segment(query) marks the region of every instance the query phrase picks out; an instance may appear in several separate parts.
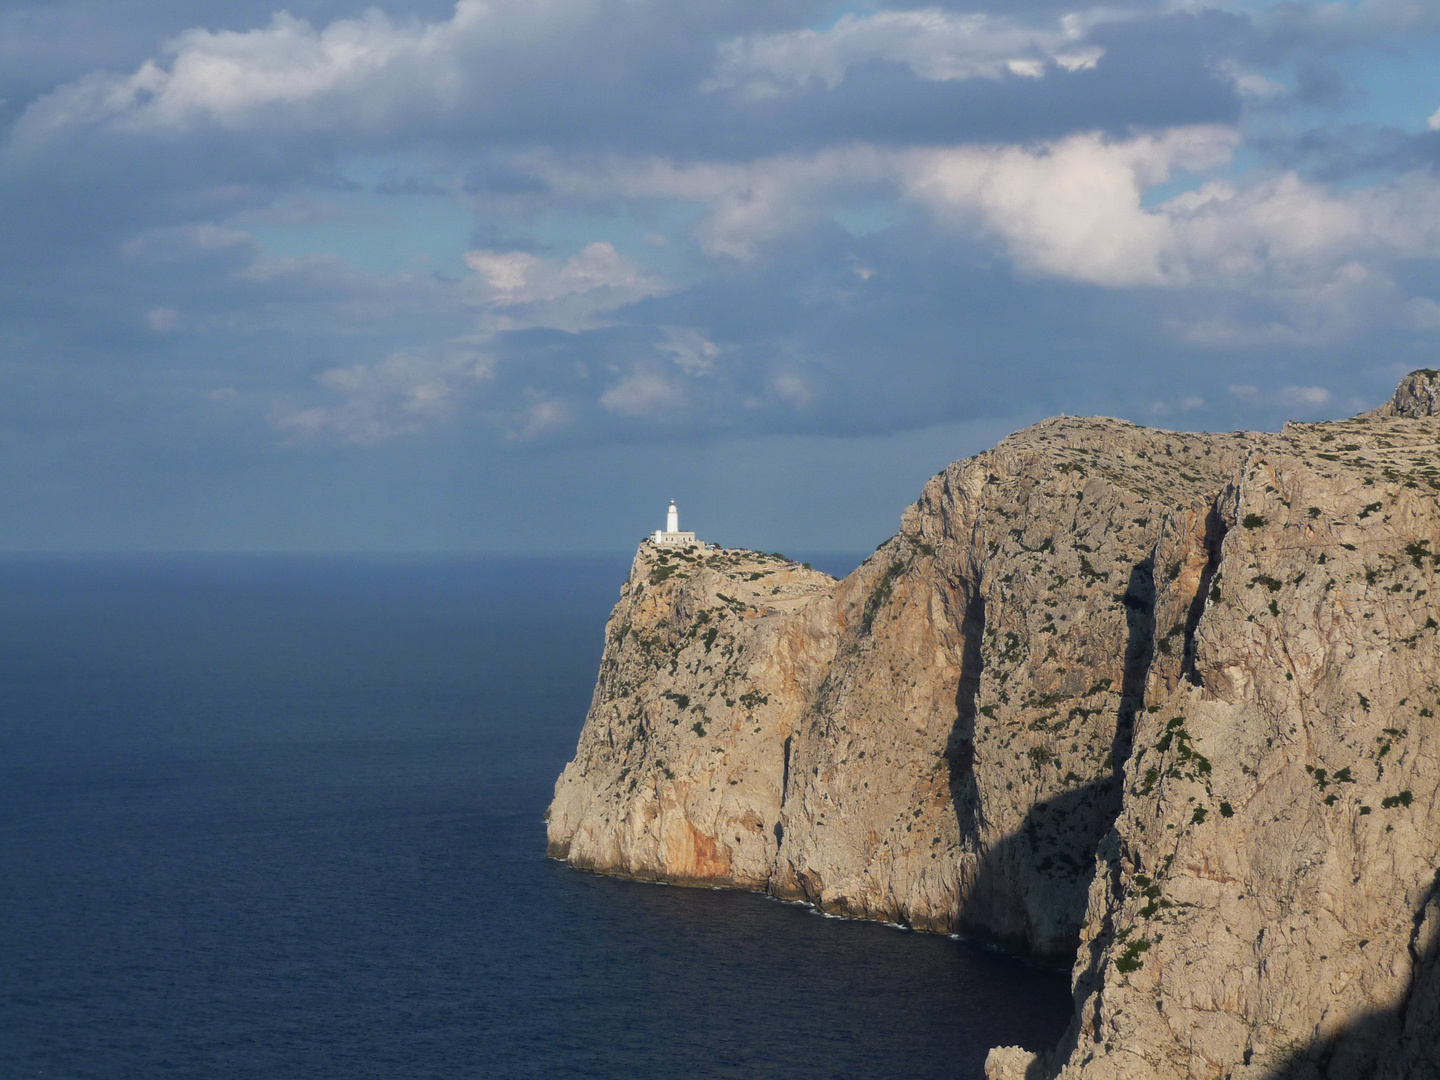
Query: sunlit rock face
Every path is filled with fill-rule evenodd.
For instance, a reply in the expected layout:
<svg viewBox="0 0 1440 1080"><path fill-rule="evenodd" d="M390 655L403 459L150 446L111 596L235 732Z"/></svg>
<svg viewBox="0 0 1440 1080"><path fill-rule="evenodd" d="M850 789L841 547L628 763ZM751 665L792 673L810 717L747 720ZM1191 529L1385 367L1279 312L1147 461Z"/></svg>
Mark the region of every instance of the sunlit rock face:
<svg viewBox="0 0 1440 1080"><path fill-rule="evenodd" d="M575 758L558 781L549 823L551 854L605 873L758 889L838 913L993 938L1039 956L1074 963L1077 1018L1062 1045L1044 1056L1006 1049L991 1055L993 1077L1320 1077L1440 1075L1440 743L1435 715L1440 709L1440 439L1435 372L1413 373L1384 407L1350 421L1287 426L1280 434L1173 434L1106 419L1052 419L932 478L892 539L842 582L778 557L738 551L673 553L643 544L609 625L599 682Z"/></svg>
<svg viewBox="0 0 1440 1080"><path fill-rule="evenodd" d="M648 540L641 546L609 622L599 678L576 755L560 777L549 813L549 851L577 866L641 878L764 889L774 869L789 753L825 675L838 638L834 609L834 579L776 555L700 548L667 549Z"/></svg>
<svg viewBox="0 0 1440 1080"><path fill-rule="evenodd" d="M1411 373L1402 380L1391 400L1366 416L1417 418L1440 415L1440 370L1422 369Z"/></svg>

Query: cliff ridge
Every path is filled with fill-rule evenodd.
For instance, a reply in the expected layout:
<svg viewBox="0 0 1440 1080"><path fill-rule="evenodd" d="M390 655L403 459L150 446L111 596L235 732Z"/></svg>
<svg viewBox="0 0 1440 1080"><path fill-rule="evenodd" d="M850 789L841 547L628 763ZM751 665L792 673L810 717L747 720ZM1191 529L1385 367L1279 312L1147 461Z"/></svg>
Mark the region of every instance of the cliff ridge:
<svg viewBox="0 0 1440 1080"><path fill-rule="evenodd" d="M550 853L582 867L641 878L757 889L836 913L984 937L1073 968L1076 1018L1061 1045L1043 1054L999 1047L987 1065L992 1078L1440 1076L1440 725L1440 627L1435 578L1440 561L1440 375L1410 374L1385 406L1351 420L1287 425L1280 433L1180 434L1104 419L1055 418L938 473L903 515L899 532L842 582L779 557L739 551L665 551L643 543L607 628L605 657L576 756L559 779L549 817Z"/></svg>

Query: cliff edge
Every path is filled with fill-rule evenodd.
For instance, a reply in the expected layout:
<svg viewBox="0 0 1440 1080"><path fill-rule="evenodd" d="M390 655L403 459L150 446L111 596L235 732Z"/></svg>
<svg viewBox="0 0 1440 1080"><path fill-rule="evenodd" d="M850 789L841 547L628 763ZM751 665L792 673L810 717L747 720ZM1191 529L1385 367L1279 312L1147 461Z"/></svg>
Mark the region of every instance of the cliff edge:
<svg viewBox="0 0 1440 1080"><path fill-rule="evenodd" d="M992 1078L1440 1076L1440 630L1436 575L1440 559L1440 374L1412 373L1386 406L1348 421L1287 425L1280 434L1178 434L1105 419L1050 419L936 475L903 516L900 531L843 582L775 556L736 551L665 551L643 543L609 624L599 680L575 758L560 777L549 816L550 853L582 867L642 878L763 890L838 913L990 938L1072 967L1077 1014L1061 1046L1042 1054L998 1047L987 1066Z"/></svg>

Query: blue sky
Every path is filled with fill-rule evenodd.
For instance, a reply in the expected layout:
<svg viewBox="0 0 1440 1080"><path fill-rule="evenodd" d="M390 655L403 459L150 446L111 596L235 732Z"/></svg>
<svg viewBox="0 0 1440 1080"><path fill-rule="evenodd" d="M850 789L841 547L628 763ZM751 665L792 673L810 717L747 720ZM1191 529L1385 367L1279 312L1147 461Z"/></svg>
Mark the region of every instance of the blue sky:
<svg viewBox="0 0 1440 1080"><path fill-rule="evenodd" d="M593 0L410 0L369 8L334 0L294 3L59 0L0 6L0 549L12 551L174 550L551 551L628 549L678 498L686 526L726 543L775 549L866 549L886 537L929 474L1044 415L1100 413L1178 429L1271 428L1290 418L1340 417L1379 403L1406 369L1436 365L1440 334L1440 1L1389 0L1320 4L1050 3L884 5Z"/></svg>

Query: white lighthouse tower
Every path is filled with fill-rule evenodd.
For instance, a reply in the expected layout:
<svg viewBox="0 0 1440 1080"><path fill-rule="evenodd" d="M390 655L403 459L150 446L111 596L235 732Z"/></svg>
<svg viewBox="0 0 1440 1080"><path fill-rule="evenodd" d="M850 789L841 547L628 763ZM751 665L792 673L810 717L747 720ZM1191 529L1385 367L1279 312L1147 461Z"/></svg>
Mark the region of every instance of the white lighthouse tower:
<svg viewBox="0 0 1440 1080"><path fill-rule="evenodd" d="M693 546L697 544L694 532L680 532L678 525L678 510L675 502L672 498L666 516L666 528L662 531L657 530L652 537L654 543L658 546L666 547L677 546Z"/></svg>

